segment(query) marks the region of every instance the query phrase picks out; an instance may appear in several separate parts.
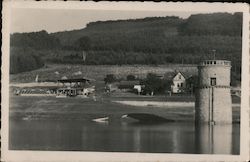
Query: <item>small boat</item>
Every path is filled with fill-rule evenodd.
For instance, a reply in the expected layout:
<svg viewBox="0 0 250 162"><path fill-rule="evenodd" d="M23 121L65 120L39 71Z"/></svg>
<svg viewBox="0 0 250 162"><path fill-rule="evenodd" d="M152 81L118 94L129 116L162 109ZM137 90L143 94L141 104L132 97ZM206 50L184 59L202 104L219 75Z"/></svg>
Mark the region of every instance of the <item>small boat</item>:
<svg viewBox="0 0 250 162"><path fill-rule="evenodd" d="M105 117L101 118L93 119L92 121L100 123L107 123L109 119L109 117Z"/></svg>
<svg viewBox="0 0 250 162"><path fill-rule="evenodd" d="M121 122L124 123L130 123L137 122L140 120L133 118L129 117L129 115L127 114L123 115L121 117Z"/></svg>
<svg viewBox="0 0 250 162"><path fill-rule="evenodd" d="M140 113L131 113L127 114L121 116L123 117L120 118L125 119L131 118L140 122L147 123L151 123L166 122L172 122L175 120L165 118L154 114Z"/></svg>

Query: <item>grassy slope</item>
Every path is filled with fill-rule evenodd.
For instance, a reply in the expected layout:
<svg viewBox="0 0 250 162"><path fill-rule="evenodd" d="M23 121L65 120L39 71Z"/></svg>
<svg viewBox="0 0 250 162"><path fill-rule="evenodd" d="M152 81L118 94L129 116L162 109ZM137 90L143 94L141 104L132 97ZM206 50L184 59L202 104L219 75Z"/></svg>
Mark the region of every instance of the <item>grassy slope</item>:
<svg viewBox="0 0 250 162"><path fill-rule="evenodd" d="M17 83L34 82L37 74L38 76L39 74L39 78L41 81L48 80L55 80L59 79L64 76L67 76L68 78L77 77L81 77L83 76L95 79L98 81L103 81L106 75L109 74L115 74L117 77L122 78L126 78L127 75L132 74L137 76L141 78L141 77L145 77L147 73L151 72L152 73L163 74L166 72L177 70L191 74L195 74L197 73L197 69L195 65L181 65L177 64L165 65L154 66L140 65L125 65L121 66L103 65L95 66L97 65L74 65L52 64L54 65L50 65L46 68L43 68L29 72L26 72L13 75L10 75L10 82ZM74 77L73 73L78 71L82 71L82 75L77 76L76 74ZM59 72L59 75L56 75L55 72Z"/></svg>

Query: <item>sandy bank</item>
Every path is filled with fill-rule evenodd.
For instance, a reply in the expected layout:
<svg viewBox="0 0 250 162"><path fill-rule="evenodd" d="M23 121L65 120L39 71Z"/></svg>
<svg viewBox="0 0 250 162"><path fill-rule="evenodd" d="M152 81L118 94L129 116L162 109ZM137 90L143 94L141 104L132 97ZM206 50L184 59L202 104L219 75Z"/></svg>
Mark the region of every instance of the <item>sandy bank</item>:
<svg viewBox="0 0 250 162"><path fill-rule="evenodd" d="M10 87L18 87L22 88L27 87L57 87L59 84L55 82L32 82L28 83L12 83L11 82Z"/></svg>
<svg viewBox="0 0 250 162"><path fill-rule="evenodd" d="M182 108L187 107L195 107L195 102L170 102L154 101L111 101L113 102L122 104L127 105L133 106L146 107L144 106L153 107L162 107L169 108L184 107ZM238 107L241 105L237 103L235 103L231 105L234 107Z"/></svg>
<svg viewBox="0 0 250 162"><path fill-rule="evenodd" d="M143 107L147 106L152 107L150 106L155 107L163 107L167 108L184 107L194 107L195 105L195 103L193 102L168 102L152 101L114 101L112 102L119 103L132 106L139 106Z"/></svg>

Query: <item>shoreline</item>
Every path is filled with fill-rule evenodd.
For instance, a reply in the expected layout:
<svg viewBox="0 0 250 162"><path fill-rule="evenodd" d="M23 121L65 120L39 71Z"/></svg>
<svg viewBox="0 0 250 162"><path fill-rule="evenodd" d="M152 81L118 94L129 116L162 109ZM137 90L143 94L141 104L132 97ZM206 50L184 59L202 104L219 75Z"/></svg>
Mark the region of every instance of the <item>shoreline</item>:
<svg viewBox="0 0 250 162"><path fill-rule="evenodd" d="M148 106L151 107L158 107L167 108L184 107L193 107L195 106L195 102L184 102L168 101L111 101L113 102L122 104L126 105L142 107Z"/></svg>
<svg viewBox="0 0 250 162"><path fill-rule="evenodd" d="M122 104L126 105L142 107L148 106L151 107L158 107L167 108L184 107L195 107L195 102L191 101L177 101L179 102L173 101L131 101L133 100L124 101L126 100L122 101L117 100L115 101L111 101L113 102ZM240 103L232 103L232 107L240 107Z"/></svg>
<svg viewBox="0 0 250 162"><path fill-rule="evenodd" d="M168 119L173 119L176 121L194 121L194 114L195 110L192 102L158 102L160 101L154 102L150 101L142 102L142 106L126 105L127 104L117 102L111 98L104 98L104 100L99 100L95 101L91 99L75 98L67 98L45 97L16 96L12 96L10 99L10 104L9 115L10 119L26 120L30 121L35 120L70 120L75 121L79 120L86 121L90 121L97 118L109 117L113 120L119 122L122 116L126 114L137 113L143 113L150 114L162 117ZM236 122L240 121L240 107L233 107L233 121ZM176 105L173 107L169 106L165 106L166 104L171 105ZM155 103L159 104L161 106L155 106ZM184 107L183 104L187 104ZM148 105L150 103L153 105Z"/></svg>

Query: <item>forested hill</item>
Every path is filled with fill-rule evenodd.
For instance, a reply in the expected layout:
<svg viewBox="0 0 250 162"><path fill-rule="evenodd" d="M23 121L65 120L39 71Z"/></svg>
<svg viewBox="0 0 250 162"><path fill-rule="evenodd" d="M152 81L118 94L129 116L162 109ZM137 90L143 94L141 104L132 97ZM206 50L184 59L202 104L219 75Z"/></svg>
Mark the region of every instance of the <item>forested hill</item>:
<svg viewBox="0 0 250 162"><path fill-rule="evenodd" d="M158 42L165 41L170 37L177 36L182 36L186 35L191 36L199 36L203 35L208 36L214 35L227 36L241 36L242 15L238 13L234 14L223 13L219 13L215 14L202 14L192 15L187 19L181 19L178 17L173 16L171 17L152 17L140 19L109 21L90 22L85 29L71 31L54 33L52 35L60 39L61 43L64 45L73 45L82 37L89 37L89 39L93 41L92 48L96 47L104 48L101 43L107 43L114 46L107 46L105 44L106 48L110 48L115 49L120 47L116 44L122 43L122 46L129 48L131 45L135 46L139 46L147 41L154 39ZM147 47L143 48L147 50ZM134 41L134 43L130 41Z"/></svg>
<svg viewBox="0 0 250 162"><path fill-rule="evenodd" d="M183 19L174 16L168 17L152 17L141 19L106 21L90 22L85 28L78 30L59 32L49 34L43 31L43 33L38 32L34 33L16 34L11 35L11 47L20 48L26 47L36 51L36 55L42 58L45 62L64 63L97 64L156 64L179 63L196 63L201 59L211 58L212 54L212 50L216 50L216 59L228 59L232 61L235 68L240 70L241 60L241 47L242 13L236 13L232 14L228 13L215 13L213 14L201 14L191 15L188 19ZM82 53L84 50L87 55L85 61L82 60ZM18 50L13 50L16 54Z"/></svg>
<svg viewBox="0 0 250 162"><path fill-rule="evenodd" d="M143 43L146 43L145 40L155 38L159 39L160 34L169 35L177 35L177 27L184 21L176 17L150 17L148 18L140 19L124 20L110 21L106 21L90 22L87 27L81 30L78 30L66 32L62 32L51 34L60 39L61 43L64 45L75 45L83 37L88 37L92 42L92 48L96 49L100 48L113 49L120 49L122 45L125 48L129 48L130 45L137 46ZM141 42L133 42L129 43L131 39L135 41L143 41ZM106 46L108 42L109 47Z"/></svg>

